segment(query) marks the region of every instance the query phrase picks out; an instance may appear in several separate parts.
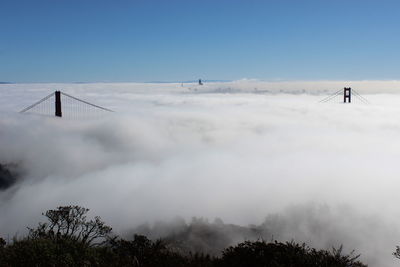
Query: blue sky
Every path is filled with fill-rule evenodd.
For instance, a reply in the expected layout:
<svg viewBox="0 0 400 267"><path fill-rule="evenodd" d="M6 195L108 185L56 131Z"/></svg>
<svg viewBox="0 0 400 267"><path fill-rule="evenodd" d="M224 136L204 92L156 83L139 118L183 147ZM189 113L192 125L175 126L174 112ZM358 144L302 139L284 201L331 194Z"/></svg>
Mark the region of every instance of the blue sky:
<svg viewBox="0 0 400 267"><path fill-rule="evenodd" d="M23 82L102 82L183 81L201 78L211 80L232 80L246 78L269 80L377 80L400 79L400 1L338 0L303 0L274 0L268 1L246 0L158 0L116 0L112 1L92 0L0 0L0 81Z"/></svg>

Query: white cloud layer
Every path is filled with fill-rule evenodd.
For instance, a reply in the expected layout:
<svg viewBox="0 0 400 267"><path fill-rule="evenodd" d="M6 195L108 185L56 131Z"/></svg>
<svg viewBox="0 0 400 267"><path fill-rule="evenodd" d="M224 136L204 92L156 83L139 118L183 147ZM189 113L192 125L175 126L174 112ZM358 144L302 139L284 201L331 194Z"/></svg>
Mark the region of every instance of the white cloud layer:
<svg viewBox="0 0 400 267"><path fill-rule="evenodd" d="M285 214L286 207L308 203L326 204L334 210L327 218L326 230L322 219L323 234L313 235L307 220L299 221L299 227L289 227L281 236L286 239L296 238L322 247L333 235L343 237L339 242L353 246L368 262L377 266L393 266L397 263L390 254L400 242L399 203L400 151L400 95L395 94L400 85L398 81L368 82L302 82L272 83L253 81L239 81L230 83L214 83L201 87L191 84L135 84L26 84L0 85L0 163L19 163L25 172L23 180L9 190L0 192L0 235L13 234L37 223L41 212L59 205L78 204L89 208L120 232L147 221L168 220L178 216L189 219L193 216L220 217L225 221L240 224L261 223L267 214L275 212ZM97 120L68 120L15 113L46 95L57 89L118 111ZM365 96L372 104L368 105L320 104L325 92L332 92L349 85ZM366 237L371 238L370 244L366 244Z"/></svg>

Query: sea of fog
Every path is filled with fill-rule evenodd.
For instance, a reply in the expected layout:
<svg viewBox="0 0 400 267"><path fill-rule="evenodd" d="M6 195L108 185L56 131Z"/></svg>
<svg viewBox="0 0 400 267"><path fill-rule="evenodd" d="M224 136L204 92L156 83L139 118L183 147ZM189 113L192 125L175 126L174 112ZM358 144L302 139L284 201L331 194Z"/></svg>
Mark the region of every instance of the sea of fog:
<svg viewBox="0 0 400 267"><path fill-rule="evenodd" d="M343 244L347 251L355 250L362 254L361 259L372 266L396 266L399 262L391 254L400 243L400 124L400 81L319 82L266 82L243 80L238 82L195 84L168 83L28 84L0 84L0 164L13 164L19 168L20 177L16 184L0 192L0 236L7 237L26 234L26 226L34 227L42 219L41 212L62 205L78 205L90 208L90 214L99 216L120 234L141 224L172 220L178 216L187 220L193 217L220 218L226 223L245 225L262 223L267 215L276 214L287 221L276 235L282 240L293 240L321 248ZM54 91L60 90L68 94L116 111L95 119L68 119L17 113L19 111ZM369 104L319 103L319 100L345 86L350 86L368 100Z"/></svg>

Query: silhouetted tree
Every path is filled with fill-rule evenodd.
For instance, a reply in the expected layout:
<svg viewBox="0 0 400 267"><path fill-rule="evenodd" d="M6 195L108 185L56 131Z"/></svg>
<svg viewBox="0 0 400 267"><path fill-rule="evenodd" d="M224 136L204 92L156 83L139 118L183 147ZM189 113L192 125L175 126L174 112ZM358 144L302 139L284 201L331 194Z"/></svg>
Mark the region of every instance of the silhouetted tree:
<svg viewBox="0 0 400 267"><path fill-rule="evenodd" d="M47 217L48 222L44 223L40 223L36 229L29 228L29 238L39 238L62 239L69 239L80 242L87 245L94 246L100 245L110 237L112 228L108 226L97 216L91 220L87 220L86 215L89 209L77 206L61 206L54 210L48 210L43 215Z"/></svg>

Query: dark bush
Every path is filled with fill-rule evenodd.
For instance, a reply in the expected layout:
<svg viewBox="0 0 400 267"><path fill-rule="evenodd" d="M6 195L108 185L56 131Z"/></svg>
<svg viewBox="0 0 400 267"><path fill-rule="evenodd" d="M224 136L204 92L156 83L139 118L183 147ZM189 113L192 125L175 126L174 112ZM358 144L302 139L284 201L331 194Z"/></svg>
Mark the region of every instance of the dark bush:
<svg viewBox="0 0 400 267"><path fill-rule="evenodd" d="M40 223L36 229L30 229L28 236L8 244L0 237L0 266L4 267L19 266L120 266L145 267L237 267L263 267L267 266L274 267L362 267L366 266L357 260L359 256L343 255L341 248L333 251L317 250L293 242L285 243L276 242L268 243L261 241L247 241L223 250L222 257L215 257L203 254L182 251L173 247L174 242L168 243L162 240L153 241L142 235L134 235L133 240L126 240L111 236L111 228L107 226L97 217L93 220L86 220L87 209L76 206L67 206L48 211L44 214L49 221L45 223Z"/></svg>
<svg viewBox="0 0 400 267"><path fill-rule="evenodd" d="M119 261L119 266L147 266L151 267L162 266L187 266L187 262L186 258L168 248L163 241L159 240L153 242L146 237L141 235L135 235L133 240L130 241L122 239L110 241L110 245L114 253L116 254Z"/></svg>
<svg viewBox="0 0 400 267"><path fill-rule="evenodd" d="M293 242L282 243L277 241L269 243L262 241L247 241L232 247L230 247L224 250L221 260L221 266L228 266L233 267L237 266L244 267L248 266L255 267L262 266L281 267L288 266L293 267L297 266L314 267L332 266L339 267L358 267L367 266L356 260L360 256L346 255L341 255L342 249L343 248L335 249L331 252L324 250L318 250L312 249L304 244L301 245Z"/></svg>

